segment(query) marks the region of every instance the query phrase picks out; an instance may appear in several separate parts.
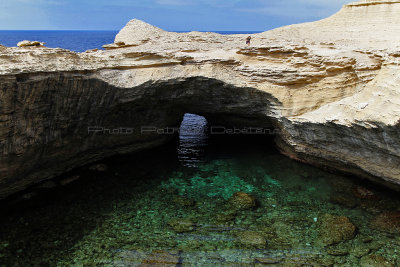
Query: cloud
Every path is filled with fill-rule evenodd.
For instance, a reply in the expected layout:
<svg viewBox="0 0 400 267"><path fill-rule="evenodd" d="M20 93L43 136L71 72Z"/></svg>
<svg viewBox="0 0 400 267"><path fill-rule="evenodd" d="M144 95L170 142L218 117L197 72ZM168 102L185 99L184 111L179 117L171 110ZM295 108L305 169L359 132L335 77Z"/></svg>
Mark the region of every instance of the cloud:
<svg viewBox="0 0 400 267"><path fill-rule="evenodd" d="M169 29L178 28L210 28L214 29L223 28L233 29L238 28L266 28L287 23L295 23L323 18L336 12L342 5L353 0L111 0L0 0L0 28L5 29L101 29L105 28L110 29L118 28L130 18L135 17L152 22Z"/></svg>
<svg viewBox="0 0 400 267"><path fill-rule="evenodd" d="M50 17L48 13L42 8L29 5L22 5L18 6L9 6L1 8L0 17L0 29L11 30L25 30L36 29L47 28L50 23Z"/></svg>
<svg viewBox="0 0 400 267"><path fill-rule="evenodd" d="M58 5L64 2L61 1L51 0L0 0L0 29L13 30L15 29L20 30L25 30L38 29L49 28L51 20L51 15L46 8L51 5ZM57 28L54 25L53 28Z"/></svg>
<svg viewBox="0 0 400 267"><path fill-rule="evenodd" d="M245 2L242 0L149 0L145 2L149 5L163 5L168 6L166 5L175 6L192 6L196 5L204 7L210 6L213 7L226 7L233 6L237 3L241 2ZM127 2L124 0L117 0L113 2L116 3L123 3L126 5L136 5L136 1L134 2Z"/></svg>
<svg viewBox="0 0 400 267"><path fill-rule="evenodd" d="M279 17L287 17L300 19L311 18L317 19L326 17L338 11L341 7L343 5L349 2L349 0L334 0L336 1L328 0L282 0L278 1L264 0L259 0L257 4L253 7L248 8L248 7L236 9L239 11L244 12L254 13L264 15L269 15Z"/></svg>
<svg viewBox="0 0 400 267"><path fill-rule="evenodd" d="M165 5L180 6L193 5L194 3L194 2L186 0L156 0L155 2L156 4Z"/></svg>
<svg viewBox="0 0 400 267"><path fill-rule="evenodd" d="M7 21L13 17L13 13L12 15L9 11L2 8L1 10L0 8L0 22L3 21Z"/></svg>
<svg viewBox="0 0 400 267"><path fill-rule="evenodd" d="M44 5L48 6L49 5L63 5L67 4L63 1L51 0L16 0L12 1L14 2L25 4L33 5L35 6Z"/></svg>
<svg viewBox="0 0 400 267"><path fill-rule="evenodd" d="M333 6L342 5L352 2L349 0L334 0L336 1L328 0L299 0L295 1L291 0L290 2L297 2L301 4L308 4L320 6L330 7Z"/></svg>
<svg viewBox="0 0 400 267"><path fill-rule="evenodd" d="M60 1L54 1L48 0L50 1L46 1L46 4L49 5L58 6L62 6L66 5L66 2Z"/></svg>

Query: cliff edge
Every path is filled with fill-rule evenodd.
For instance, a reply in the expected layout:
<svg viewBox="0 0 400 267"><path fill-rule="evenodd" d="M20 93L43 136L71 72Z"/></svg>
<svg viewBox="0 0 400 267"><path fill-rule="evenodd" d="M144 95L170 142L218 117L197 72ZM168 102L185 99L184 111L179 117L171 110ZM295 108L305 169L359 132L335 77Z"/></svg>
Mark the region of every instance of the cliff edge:
<svg viewBox="0 0 400 267"><path fill-rule="evenodd" d="M333 43L336 45L342 45L348 47L358 48L389 49L398 50L400 46L400 19L399 15L400 9L400 1L394 0L365 0L347 4L337 13L328 18L314 22L287 26L263 33L264 36L278 40L280 39L291 40L302 40L305 42L320 42Z"/></svg>

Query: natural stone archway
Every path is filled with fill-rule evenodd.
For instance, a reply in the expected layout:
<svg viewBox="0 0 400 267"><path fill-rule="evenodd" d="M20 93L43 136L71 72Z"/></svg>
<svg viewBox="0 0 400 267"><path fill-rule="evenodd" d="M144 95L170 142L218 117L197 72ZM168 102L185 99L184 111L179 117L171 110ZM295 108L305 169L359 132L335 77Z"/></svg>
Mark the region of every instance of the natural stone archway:
<svg viewBox="0 0 400 267"><path fill-rule="evenodd" d="M157 83L145 83L135 88L118 88L95 78L77 73L61 73L56 75L52 74L27 75L22 79L7 82L9 87L5 87L6 81L2 81L4 91L13 92L7 102L23 105L12 113L13 122L8 126L13 135L8 137L1 161L2 177L0 187L0 196L4 196L33 184L53 177L71 169L113 155L138 151L168 142L173 137L166 128L179 128L183 115L188 112L206 116L210 121L223 125L231 125L237 127L271 127L275 119L271 106L279 104L277 100L269 94L250 88L238 88L217 80L203 77L194 77L187 79L173 80Z"/></svg>
<svg viewBox="0 0 400 267"><path fill-rule="evenodd" d="M77 53L65 50L40 47L8 48L0 45L0 198L81 165L119 153L138 151L168 142L171 136L149 132L141 134L141 126L160 128L178 126L184 113L188 112L202 115L212 122L240 127L244 126L271 127L279 130L277 145L282 152L296 160L353 174L395 187L400 185L400 83L399 36L400 0L365 0L346 5L335 15L317 22L289 26L253 35L252 46L248 47L244 44L245 35L221 35L214 33L178 33L168 32L138 20L132 20L117 36L113 44L105 46L108 50ZM102 127L103 135L88 133L88 127ZM120 127L129 128L130 134L121 134ZM109 134L114 128L119 134Z"/></svg>

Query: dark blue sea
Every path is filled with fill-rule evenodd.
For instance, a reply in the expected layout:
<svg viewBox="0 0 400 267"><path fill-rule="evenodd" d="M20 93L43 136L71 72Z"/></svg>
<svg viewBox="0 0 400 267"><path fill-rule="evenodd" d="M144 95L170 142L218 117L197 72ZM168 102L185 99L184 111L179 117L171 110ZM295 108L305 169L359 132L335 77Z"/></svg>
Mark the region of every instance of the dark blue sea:
<svg viewBox="0 0 400 267"><path fill-rule="evenodd" d="M47 47L56 48L62 48L78 52L83 52L87 50L96 48L101 49L103 44L109 44L114 42L114 39L118 31L0 31L0 44L11 47L16 46L18 42L25 40L45 42ZM219 34L250 34L255 33L254 31L242 32L220 31Z"/></svg>
<svg viewBox="0 0 400 267"><path fill-rule="evenodd" d="M105 44L113 43L115 37L118 32L116 31L0 31L0 44L11 47L16 46L18 42L25 40L46 42L46 47L57 48L57 47L79 52L83 52L89 49L100 48Z"/></svg>

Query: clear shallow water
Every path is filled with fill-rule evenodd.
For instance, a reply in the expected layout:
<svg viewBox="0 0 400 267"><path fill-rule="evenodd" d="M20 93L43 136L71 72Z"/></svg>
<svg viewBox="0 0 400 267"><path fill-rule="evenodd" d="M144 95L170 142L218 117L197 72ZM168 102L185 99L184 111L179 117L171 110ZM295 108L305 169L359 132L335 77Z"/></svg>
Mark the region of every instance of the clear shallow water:
<svg viewBox="0 0 400 267"><path fill-rule="evenodd" d="M116 35L119 31L0 31L0 44L11 47L16 46L18 42L25 40L46 42L46 47L55 48L62 48L78 52L83 52L90 49L102 49L102 45L113 43ZM246 34L257 33L252 31L244 32L221 31L220 34Z"/></svg>
<svg viewBox="0 0 400 267"><path fill-rule="evenodd" d="M200 133L198 140L188 132L201 132L206 126L204 119L186 115L181 138L177 143L139 155L117 157L103 161L109 168L105 171L96 171L82 168L56 180L58 187L48 190L42 187L13 198L2 204L0 224L0 265L9 266L16 264L23 266L39 264L53 266L89 265L124 266L138 266L142 264L169 264L181 266L254 266L263 262L273 263L277 266L330 266L356 266L374 259L378 263L371 266L383 266L382 257L394 264L399 263L400 235L387 229L378 229L370 224L383 212L397 210L400 205L400 199L396 194L368 183L333 174L295 162L276 152L269 138L242 136L205 136ZM340 236L345 229L334 227L344 221L342 216L333 219L325 214L345 216L357 227L353 237L326 246L323 236L327 228L333 237ZM255 203L244 208L231 199L236 192L247 193L256 199ZM63 186L64 181L78 174L80 179ZM28 200L21 200L39 191L39 195Z"/></svg>

